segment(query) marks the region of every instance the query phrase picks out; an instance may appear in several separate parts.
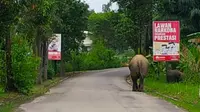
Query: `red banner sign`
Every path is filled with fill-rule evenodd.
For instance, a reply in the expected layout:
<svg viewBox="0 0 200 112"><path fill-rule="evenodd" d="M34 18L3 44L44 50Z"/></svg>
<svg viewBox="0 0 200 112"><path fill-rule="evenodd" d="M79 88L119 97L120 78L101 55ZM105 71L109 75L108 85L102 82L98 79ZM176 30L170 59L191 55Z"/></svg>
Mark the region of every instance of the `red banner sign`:
<svg viewBox="0 0 200 112"><path fill-rule="evenodd" d="M153 60L156 61L179 61L180 57L179 50L180 52L180 25L179 21L154 21L153 24Z"/></svg>

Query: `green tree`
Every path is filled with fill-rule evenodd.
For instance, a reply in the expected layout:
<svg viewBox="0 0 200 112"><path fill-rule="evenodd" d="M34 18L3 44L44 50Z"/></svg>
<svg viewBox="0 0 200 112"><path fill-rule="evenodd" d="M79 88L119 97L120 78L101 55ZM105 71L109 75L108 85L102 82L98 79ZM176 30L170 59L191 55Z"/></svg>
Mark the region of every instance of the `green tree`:
<svg viewBox="0 0 200 112"><path fill-rule="evenodd" d="M62 50L61 71L61 75L65 74L64 73L64 70L65 62L69 60L70 60L70 52L74 50L79 50L81 42L85 39L84 30L87 30L87 22L89 13L88 9L89 7L86 3L82 2L79 0L62 0L64 1L57 0L58 5L57 16L61 21L57 21L55 25L54 24L54 29L53 29L55 33L61 33L62 35Z"/></svg>
<svg viewBox="0 0 200 112"><path fill-rule="evenodd" d="M0 76L6 77L5 83L7 91L17 91L27 93L35 82L35 70L38 70L37 82L40 84L47 79L48 67L47 47L51 39L53 33L62 33L62 66L64 63L72 58L70 54L71 51L78 51L85 36L83 32L87 29L87 22L89 14L93 11L88 11L88 5L80 0L66 0L62 1L58 0L33 0L29 1L19 0L0 0L0 29L1 27L0 35L1 55L2 61L6 56L6 61L5 65L1 65L2 69L6 65L6 74ZM37 57L40 57L40 64L38 67L37 62L38 62ZM31 73L27 75L28 70ZM3 69L0 73L3 74ZM24 44L17 44L21 42ZM28 57L27 54L31 54ZM5 54L3 53L5 49ZM32 46L32 49L29 47ZM31 55L34 54L34 57ZM64 66L60 67L63 68ZM13 55L13 57L10 56ZM64 71L61 72L64 73Z"/></svg>
<svg viewBox="0 0 200 112"><path fill-rule="evenodd" d="M0 29L1 27L0 35L2 39L1 38L1 42L5 42L4 45L6 49L5 48L6 54L6 91L16 91L16 87L14 86L13 79L12 67L11 46L11 41L12 33L13 35L15 31L14 25L16 22L16 18L15 18L19 10L18 11L19 6L18 2L12 1L1 0L0 3L0 21Z"/></svg>
<svg viewBox="0 0 200 112"><path fill-rule="evenodd" d="M107 4L103 4L102 7L103 12L110 12L111 11L110 7L112 4L112 2L108 2Z"/></svg>
<svg viewBox="0 0 200 112"><path fill-rule="evenodd" d="M47 75L48 59L47 54L48 54L47 50L49 42L49 38L52 37L53 32L52 27L53 27L53 23L55 20L56 6L56 1L54 0L45 0L39 1L41 0L38 0L34 1L22 1L21 5L23 6L18 18L20 19L20 22L18 24L19 29L18 31L19 33L23 33L29 41L33 47L33 49L35 56L39 56L41 59L41 64L38 68L38 78L37 82L41 84L43 81L47 79ZM44 80L43 78L44 76Z"/></svg>
<svg viewBox="0 0 200 112"><path fill-rule="evenodd" d="M132 20L133 24L131 24L135 26L134 31L135 35L136 36L131 39L136 38L137 38L138 42L137 43L139 49L140 47L140 52L137 53L141 53L145 54L148 53L148 46L152 45L151 44L151 28L152 22L151 24L152 18L152 0L133 0L135 1L129 0L110 0L113 2L117 2L119 6L119 11L124 13L126 16L127 17Z"/></svg>
<svg viewBox="0 0 200 112"><path fill-rule="evenodd" d="M105 44L108 48L110 48L119 52L122 52L130 47L135 48L137 47L137 35L135 35L135 28L137 28L133 25L133 21L130 18L126 17L124 13L116 12L108 12L104 13L93 13L89 16L89 20L88 27L89 31L93 33L92 38L95 42L95 38L97 40L104 40Z"/></svg>
<svg viewBox="0 0 200 112"><path fill-rule="evenodd" d="M187 37L185 36L193 32L199 31L200 27L199 23L200 15L200 8L199 6L200 2L197 0L189 0L191 1L185 0L179 0L181 1L173 0L172 1L166 0L155 0L154 11L155 16L154 20L179 20L181 23L181 31L182 37Z"/></svg>

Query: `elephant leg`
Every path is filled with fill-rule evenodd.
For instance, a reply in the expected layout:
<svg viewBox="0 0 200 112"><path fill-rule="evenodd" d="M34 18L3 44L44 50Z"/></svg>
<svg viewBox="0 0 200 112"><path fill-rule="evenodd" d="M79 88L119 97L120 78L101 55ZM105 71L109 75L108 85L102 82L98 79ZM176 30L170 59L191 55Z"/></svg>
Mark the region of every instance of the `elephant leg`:
<svg viewBox="0 0 200 112"><path fill-rule="evenodd" d="M132 80L132 85L133 83L132 87L132 91L137 91L138 89L137 81L137 77L133 76L131 76Z"/></svg>
<svg viewBox="0 0 200 112"><path fill-rule="evenodd" d="M140 77L139 88L139 92L143 92L144 90L144 77Z"/></svg>

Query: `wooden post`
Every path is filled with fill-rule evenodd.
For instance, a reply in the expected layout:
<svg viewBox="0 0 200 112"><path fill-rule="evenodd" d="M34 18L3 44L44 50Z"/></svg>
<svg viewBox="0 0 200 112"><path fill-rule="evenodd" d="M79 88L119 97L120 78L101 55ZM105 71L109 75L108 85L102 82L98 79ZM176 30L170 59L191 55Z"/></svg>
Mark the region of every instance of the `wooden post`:
<svg viewBox="0 0 200 112"><path fill-rule="evenodd" d="M157 62L157 80L159 80L160 72L160 62Z"/></svg>
<svg viewBox="0 0 200 112"><path fill-rule="evenodd" d="M55 60L54 62L54 66L55 76L57 73L57 60Z"/></svg>
<svg viewBox="0 0 200 112"><path fill-rule="evenodd" d="M166 74L167 74L168 68L168 62L165 63L166 70Z"/></svg>

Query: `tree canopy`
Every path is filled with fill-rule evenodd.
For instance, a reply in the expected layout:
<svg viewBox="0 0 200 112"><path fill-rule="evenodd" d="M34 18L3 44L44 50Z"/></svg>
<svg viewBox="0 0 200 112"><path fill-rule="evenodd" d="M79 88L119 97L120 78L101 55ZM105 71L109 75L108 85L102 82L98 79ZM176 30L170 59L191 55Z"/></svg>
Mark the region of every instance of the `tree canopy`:
<svg viewBox="0 0 200 112"><path fill-rule="evenodd" d="M36 58L32 59L33 58L24 57L27 63L23 62L25 64L33 64L34 66L25 69L28 71L33 71L39 70L34 74L30 74L30 86L36 82L41 83L45 80L47 80L48 64L48 52L47 48L53 34L58 33L62 35L62 44L63 48L62 54L64 55L62 59L65 63L69 58L69 52L72 50L78 50L81 42L85 37L83 30L87 30L87 21L89 12L87 4L78 0L66 0L62 1L58 0L33 0L29 1L19 0L0 0L0 29L1 27L0 36L1 48L2 52L5 51L6 61L6 74L2 74L1 77L2 80L8 80L4 83L7 91L18 91L27 93L30 89L28 83L18 83L19 79L24 79L26 72L17 69L25 65L17 65L16 62L18 55L25 55L30 54ZM20 44L18 45L27 49L19 49L19 51L16 50L16 42L24 43L24 45ZM36 59L35 62L39 58L41 63L34 63L33 59ZM33 75L36 75L37 80L34 81ZM27 84L26 88L22 88L23 84ZM17 60L22 63L23 60ZM2 56L3 61L5 56ZM15 77L19 75L21 77ZM20 80L23 82L24 80Z"/></svg>

